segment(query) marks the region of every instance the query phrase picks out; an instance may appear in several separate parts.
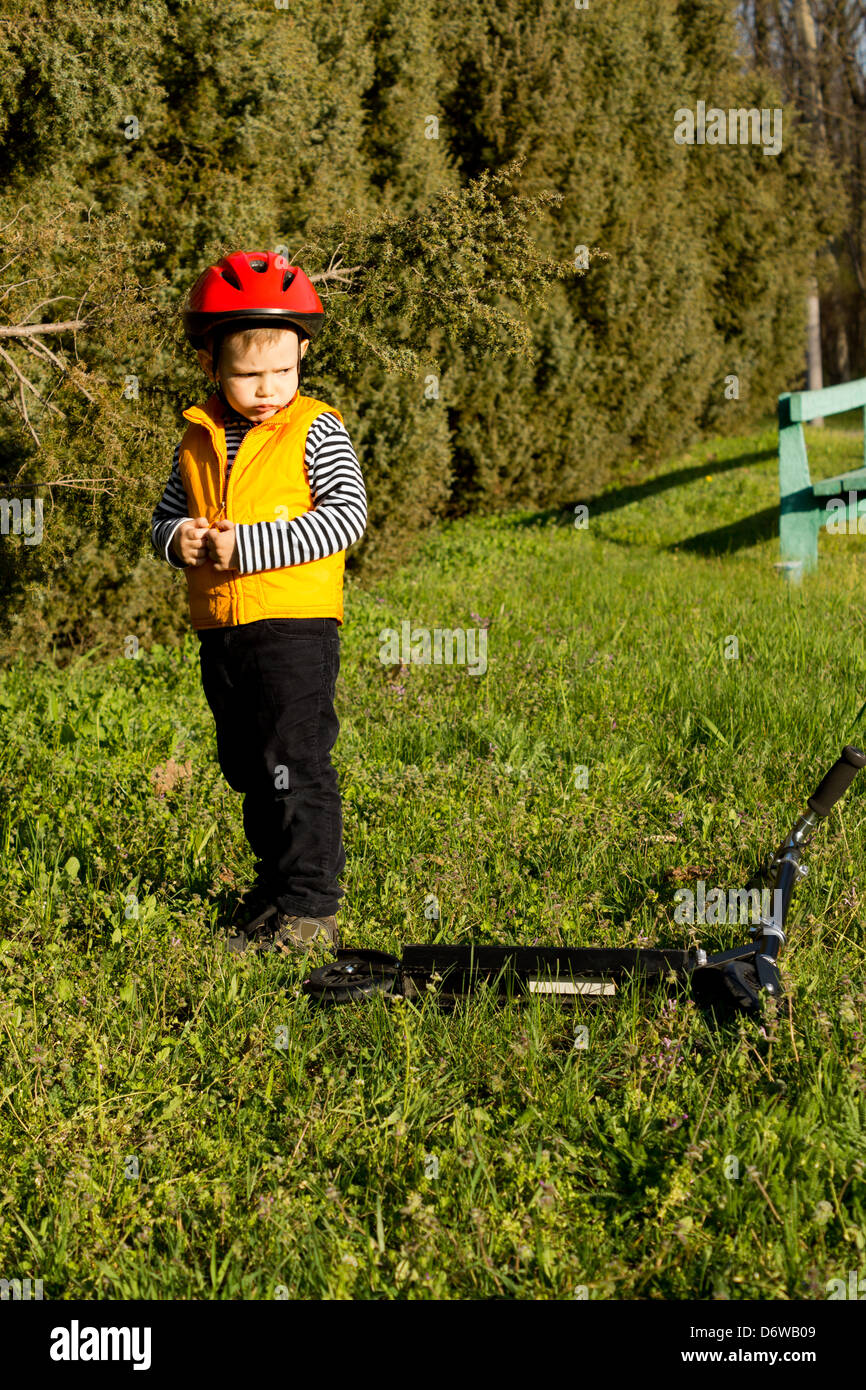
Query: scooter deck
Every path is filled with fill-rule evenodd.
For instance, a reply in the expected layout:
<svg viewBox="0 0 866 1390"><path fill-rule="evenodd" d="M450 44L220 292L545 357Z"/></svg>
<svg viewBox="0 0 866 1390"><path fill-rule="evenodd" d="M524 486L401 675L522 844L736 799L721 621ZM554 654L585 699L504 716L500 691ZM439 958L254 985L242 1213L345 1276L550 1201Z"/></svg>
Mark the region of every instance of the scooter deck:
<svg viewBox="0 0 866 1390"><path fill-rule="evenodd" d="M406 945L401 958L374 950L340 948L334 963L312 971L303 984L304 991L323 1001L341 1002L375 993L400 994L412 998L433 983L443 998L470 992L481 980L495 985L501 995L515 989L541 994L599 996L614 994L625 978L633 978L641 987L686 979L698 964L694 953L679 949L645 950L618 948L575 948L462 945Z"/></svg>
<svg viewBox="0 0 866 1390"><path fill-rule="evenodd" d="M494 946L480 945L409 945L404 947L401 966L403 976L425 983L436 973L447 979L452 988L469 988L481 978L491 979L503 973L502 983L506 984L510 976L528 981L548 977L555 979L606 978L616 983L627 976L643 976L648 980L673 973L684 976L694 964L689 952L679 949L663 950Z"/></svg>

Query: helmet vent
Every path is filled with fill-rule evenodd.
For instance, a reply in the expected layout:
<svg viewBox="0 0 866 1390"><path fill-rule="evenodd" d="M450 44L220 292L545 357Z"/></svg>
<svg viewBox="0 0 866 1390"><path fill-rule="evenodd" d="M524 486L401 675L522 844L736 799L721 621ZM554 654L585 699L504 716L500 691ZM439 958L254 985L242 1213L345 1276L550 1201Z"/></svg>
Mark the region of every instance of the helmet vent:
<svg viewBox="0 0 866 1390"><path fill-rule="evenodd" d="M266 272L267 268L267 261L257 258L255 259L250 259L249 262L250 268L260 273Z"/></svg>
<svg viewBox="0 0 866 1390"><path fill-rule="evenodd" d="M294 271L285 271L282 282L282 291L285 292L292 283L295 277Z"/></svg>
<svg viewBox="0 0 866 1390"><path fill-rule="evenodd" d="M242 287L239 277L233 267L223 267L221 271L223 279L233 286L236 290L241 291Z"/></svg>

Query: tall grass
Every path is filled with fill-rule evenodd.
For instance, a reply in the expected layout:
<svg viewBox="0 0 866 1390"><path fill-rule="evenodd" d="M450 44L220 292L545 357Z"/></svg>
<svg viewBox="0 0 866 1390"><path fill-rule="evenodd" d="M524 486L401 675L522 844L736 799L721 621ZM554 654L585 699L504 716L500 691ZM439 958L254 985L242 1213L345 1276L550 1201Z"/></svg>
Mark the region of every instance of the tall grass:
<svg viewBox="0 0 866 1390"><path fill-rule="evenodd" d="M227 956L221 924L251 869L237 797L222 783L192 635L182 650L156 647L131 659L101 651L64 672L21 659L0 678L2 1053L0 1277L42 1277L49 1298L826 1298L829 1281L864 1269L864 1077L863 788L856 785L822 830L795 901L783 967L788 993L760 1029L739 1019L716 1026L683 992L642 996L629 987L611 1001L499 1000L483 989L448 1010L435 999L381 999L319 1012L299 990L309 961ZM393 951L423 941L726 947L744 939L744 926L677 924L674 897L683 881L737 889L782 835L843 743L866 696L862 615L866 550L862 537L822 537L819 573L795 589L777 573L775 431L703 444L651 480L589 502L589 526L576 529L570 508L436 527L419 561L373 593L349 585L338 694L340 771L348 862L339 920L344 943ZM488 671L413 662L396 680L380 663L381 632L405 621L426 629L486 627ZM855 466L860 442L841 431L809 433L816 474Z"/></svg>

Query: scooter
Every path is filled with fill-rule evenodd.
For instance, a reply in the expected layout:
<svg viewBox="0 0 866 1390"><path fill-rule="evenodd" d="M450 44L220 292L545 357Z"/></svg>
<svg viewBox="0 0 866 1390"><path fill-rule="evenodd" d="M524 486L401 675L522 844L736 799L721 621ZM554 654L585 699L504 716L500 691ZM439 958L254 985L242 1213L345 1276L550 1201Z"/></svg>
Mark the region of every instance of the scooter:
<svg viewBox="0 0 866 1390"><path fill-rule="evenodd" d="M809 870L800 862L800 854L866 762L866 753L848 744L807 801L807 808L763 867L763 875L772 891L773 910L751 927L752 941L709 956L705 950L574 948L437 944L404 946L402 957L375 950L338 948L335 961L310 971L301 990L317 1004L338 1004L379 995L414 998L427 993L429 985L441 1000L452 1002L485 980L501 994L543 994L597 998L615 995L627 980L634 980L640 988L688 984L697 1004L718 1014L742 1013L759 1019L765 1001L785 994L777 963L786 941L785 927L793 891Z"/></svg>

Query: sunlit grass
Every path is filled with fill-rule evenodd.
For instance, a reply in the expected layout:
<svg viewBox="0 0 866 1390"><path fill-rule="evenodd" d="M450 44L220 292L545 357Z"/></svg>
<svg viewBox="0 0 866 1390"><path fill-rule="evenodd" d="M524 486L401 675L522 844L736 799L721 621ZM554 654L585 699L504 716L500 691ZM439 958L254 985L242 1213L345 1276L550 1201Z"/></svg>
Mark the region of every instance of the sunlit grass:
<svg viewBox="0 0 866 1390"><path fill-rule="evenodd" d="M237 797L222 783L192 636L182 651L156 648L133 659L83 661L64 673L22 661L0 678L1 884L3 1155L0 1277L43 1277L46 1297L301 1298L825 1298L828 1281L864 1265L864 1079L863 789L856 785L820 832L795 903L783 968L789 994L762 1031L739 1020L715 1029L683 993L568 1004L543 998L502 1003L483 990L449 1011L435 1002L381 999L318 1013L299 990L308 963L226 956L220 924L251 869ZM777 573L778 534L762 515L778 506L774 428L748 438L707 441L651 479L588 500L588 527L576 529L571 508L435 527L418 561L372 593L348 584L338 697L340 770L348 861L340 923L344 943L400 953L404 944L429 940L725 947L744 938L744 927L677 925L672 870L687 867L724 889L739 887L778 840L843 744L864 701L864 538L822 536L819 572L795 589ZM395 681L378 660L383 629L487 627L487 672L414 663ZM808 431L815 477L858 466L863 444L851 433ZM588 1027L588 1047L575 1049L576 1027Z"/></svg>

